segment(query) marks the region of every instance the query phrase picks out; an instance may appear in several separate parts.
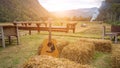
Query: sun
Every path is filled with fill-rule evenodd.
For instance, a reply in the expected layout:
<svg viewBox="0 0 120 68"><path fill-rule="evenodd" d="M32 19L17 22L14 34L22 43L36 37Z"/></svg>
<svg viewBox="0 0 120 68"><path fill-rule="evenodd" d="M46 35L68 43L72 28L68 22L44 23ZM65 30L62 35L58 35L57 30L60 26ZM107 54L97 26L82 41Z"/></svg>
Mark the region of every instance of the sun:
<svg viewBox="0 0 120 68"><path fill-rule="evenodd" d="M43 4L41 3L43 6L44 7L48 10L53 11L60 11L70 9L68 5L67 3L66 5L66 1L60 0L48 0L47 2Z"/></svg>
<svg viewBox="0 0 120 68"><path fill-rule="evenodd" d="M101 3L103 0L98 0L100 1L96 0L39 0L40 4L46 9L49 11L60 11L73 9L86 8L96 7L100 7Z"/></svg>

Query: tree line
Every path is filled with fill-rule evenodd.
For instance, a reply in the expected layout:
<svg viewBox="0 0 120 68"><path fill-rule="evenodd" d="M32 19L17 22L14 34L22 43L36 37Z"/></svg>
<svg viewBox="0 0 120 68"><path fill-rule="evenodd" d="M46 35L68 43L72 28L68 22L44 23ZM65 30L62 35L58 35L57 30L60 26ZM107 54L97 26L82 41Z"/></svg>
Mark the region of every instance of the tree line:
<svg viewBox="0 0 120 68"><path fill-rule="evenodd" d="M102 7L101 5L99 12L100 10L100 13L97 19L97 20L101 20L107 22L111 22L120 21L120 0L107 0L103 2Z"/></svg>

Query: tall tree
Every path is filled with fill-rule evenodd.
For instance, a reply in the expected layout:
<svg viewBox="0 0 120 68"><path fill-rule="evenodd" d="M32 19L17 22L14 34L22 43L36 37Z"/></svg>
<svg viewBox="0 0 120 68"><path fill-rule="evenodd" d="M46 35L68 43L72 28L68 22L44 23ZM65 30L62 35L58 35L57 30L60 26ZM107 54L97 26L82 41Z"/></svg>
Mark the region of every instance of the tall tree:
<svg viewBox="0 0 120 68"><path fill-rule="evenodd" d="M99 11L100 11L100 13L98 17L99 20L108 21L116 21L120 20L120 0L105 0L107 1L103 1L102 5Z"/></svg>

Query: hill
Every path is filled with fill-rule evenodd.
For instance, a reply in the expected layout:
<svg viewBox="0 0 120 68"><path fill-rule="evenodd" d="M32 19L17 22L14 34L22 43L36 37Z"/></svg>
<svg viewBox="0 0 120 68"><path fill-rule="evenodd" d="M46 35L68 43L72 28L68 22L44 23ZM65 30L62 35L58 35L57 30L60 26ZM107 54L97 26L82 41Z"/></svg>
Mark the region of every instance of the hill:
<svg viewBox="0 0 120 68"><path fill-rule="evenodd" d="M93 8L83 8L71 10L61 11L51 12L53 15L61 17L73 17L75 16L80 17L78 16L85 17L92 17L96 10L97 10L99 9L95 7Z"/></svg>
<svg viewBox="0 0 120 68"><path fill-rule="evenodd" d="M20 21L29 20L40 20L44 18L49 16L48 10L47 12L39 3L38 0L0 0L0 22L8 22L16 20Z"/></svg>

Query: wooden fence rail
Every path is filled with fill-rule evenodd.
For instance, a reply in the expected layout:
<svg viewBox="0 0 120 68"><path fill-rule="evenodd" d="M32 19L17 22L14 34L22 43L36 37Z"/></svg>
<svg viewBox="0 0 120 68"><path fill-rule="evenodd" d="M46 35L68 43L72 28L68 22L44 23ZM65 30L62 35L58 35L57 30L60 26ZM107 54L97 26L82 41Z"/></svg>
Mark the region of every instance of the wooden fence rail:
<svg viewBox="0 0 120 68"><path fill-rule="evenodd" d="M34 31L32 30L37 31L38 31L39 34L41 30L42 31L48 31L49 29L50 28L46 25L49 25L46 23L22 23L18 22L20 23L14 22L16 23L12 23L16 26L18 26L19 30L28 30L29 31L29 35L31 35L31 31ZM72 30L74 34L75 32L75 28L77 23L69 23L65 26L52 26L51 30L52 28L52 31L62 32L66 32L66 33L70 31L68 30ZM41 25L42 25L42 26L41 27Z"/></svg>

